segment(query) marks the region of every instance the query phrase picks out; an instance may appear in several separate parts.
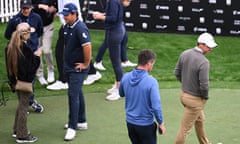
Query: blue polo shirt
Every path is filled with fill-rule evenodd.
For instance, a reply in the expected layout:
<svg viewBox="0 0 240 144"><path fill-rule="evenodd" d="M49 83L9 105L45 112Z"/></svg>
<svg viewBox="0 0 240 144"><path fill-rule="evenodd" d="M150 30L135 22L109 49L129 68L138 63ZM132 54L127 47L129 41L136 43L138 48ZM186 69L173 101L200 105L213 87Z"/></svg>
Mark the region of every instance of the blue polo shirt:
<svg viewBox="0 0 240 144"><path fill-rule="evenodd" d="M70 26L68 24L64 26L64 38L65 42L64 61L64 66L65 72L74 72L78 71L73 67L75 67L75 63L84 63L84 59L83 46L84 46L90 43L90 35L87 27L84 23L79 20L77 20L74 24Z"/></svg>

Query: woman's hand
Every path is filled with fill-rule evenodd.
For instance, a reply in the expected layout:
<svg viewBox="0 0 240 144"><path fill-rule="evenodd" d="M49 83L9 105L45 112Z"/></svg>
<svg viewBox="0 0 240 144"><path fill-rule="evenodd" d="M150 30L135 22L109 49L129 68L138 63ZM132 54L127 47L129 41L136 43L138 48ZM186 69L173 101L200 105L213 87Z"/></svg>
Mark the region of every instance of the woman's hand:
<svg viewBox="0 0 240 144"><path fill-rule="evenodd" d="M97 12L93 12L92 15L94 19L99 20L103 20L104 22L106 15L105 17L105 13L103 13L96 11Z"/></svg>
<svg viewBox="0 0 240 144"><path fill-rule="evenodd" d="M42 48L38 48L34 53L34 55L39 56L40 57L42 53Z"/></svg>

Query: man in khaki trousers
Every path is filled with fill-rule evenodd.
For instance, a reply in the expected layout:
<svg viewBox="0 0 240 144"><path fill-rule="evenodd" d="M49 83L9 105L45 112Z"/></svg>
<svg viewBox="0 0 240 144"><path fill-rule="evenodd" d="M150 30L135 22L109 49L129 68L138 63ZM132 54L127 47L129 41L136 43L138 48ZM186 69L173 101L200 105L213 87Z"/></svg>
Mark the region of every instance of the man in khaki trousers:
<svg viewBox="0 0 240 144"><path fill-rule="evenodd" d="M208 53L213 50L213 48L217 46L212 35L208 33L203 33L198 37L197 44L194 48L186 50L181 54L177 63L175 69L174 73L177 79L181 82L182 86L181 98L181 102L184 107L184 112L180 127L177 134L174 144L185 144L187 137L190 132L192 127L195 126L195 130L198 140L200 144L210 144L205 132L204 125L204 112L203 110L207 100L208 100L209 82L209 73L210 65L208 59L204 55Z"/></svg>

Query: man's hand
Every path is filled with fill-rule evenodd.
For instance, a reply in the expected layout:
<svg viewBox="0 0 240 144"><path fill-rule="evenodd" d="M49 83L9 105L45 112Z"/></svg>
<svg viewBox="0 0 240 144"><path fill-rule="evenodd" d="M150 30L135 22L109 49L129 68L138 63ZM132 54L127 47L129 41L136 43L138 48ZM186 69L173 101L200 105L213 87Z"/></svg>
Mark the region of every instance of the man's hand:
<svg viewBox="0 0 240 144"><path fill-rule="evenodd" d="M89 66L84 64L85 63L75 63L76 67L75 65L75 69L80 71L81 73L82 70L87 68Z"/></svg>
<svg viewBox="0 0 240 144"><path fill-rule="evenodd" d="M160 124L162 125L158 125L158 130L160 135L161 134L162 135L166 133L166 129L164 125L165 124Z"/></svg>

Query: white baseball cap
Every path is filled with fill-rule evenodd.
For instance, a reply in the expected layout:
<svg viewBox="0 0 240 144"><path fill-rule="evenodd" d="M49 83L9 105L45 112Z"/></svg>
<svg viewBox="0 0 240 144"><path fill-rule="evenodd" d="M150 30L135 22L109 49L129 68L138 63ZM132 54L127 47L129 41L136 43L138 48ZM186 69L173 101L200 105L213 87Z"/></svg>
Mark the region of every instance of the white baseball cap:
<svg viewBox="0 0 240 144"><path fill-rule="evenodd" d="M197 40L199 42L197 43L202 43L206 44L209 48L213 48L217 46L217 45L213 37L210 33L204 32L206 33L203 33L199 36Z"/></svg>

